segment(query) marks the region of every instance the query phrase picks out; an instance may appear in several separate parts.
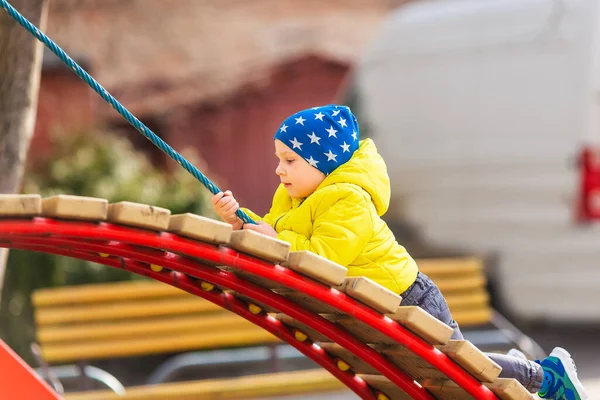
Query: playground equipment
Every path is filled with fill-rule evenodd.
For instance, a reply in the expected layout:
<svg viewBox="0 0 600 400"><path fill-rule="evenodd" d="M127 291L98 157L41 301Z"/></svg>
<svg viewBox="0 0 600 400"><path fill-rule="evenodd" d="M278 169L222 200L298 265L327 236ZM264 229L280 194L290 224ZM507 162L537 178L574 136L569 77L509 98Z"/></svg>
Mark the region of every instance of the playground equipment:
<svg viewBox="0 0 600 400"><path fill-rule="evenodd" d="M127 270L177 287L235 313L291 345L323 367L363 399L507 399L534 399L515 379L499 379L500 368L467 340L452 341L450 328L417 307L399 307L400 297L364 277L347 277L345 268L309 252L289 252L289 244L251 231L232 231L230 225L190 214L171 216L169 210L147 205L125 202L108 204L108 200L64 195L43 199L38 195L0 195L0 246L73 257ZM85 81L143 135L193 175L214 194L220 190L194 167L132 115L52 41L22 16L5 0L0 0L0 7L49 48L75 73ZM20 399L40 399L25 387L8 387L15 381L2 386L1 391L18 390ZM254 222L239 210L237 215L248 224Z"/></svg>
<svg viewBox="0 0 600 400"><path fill-rule="evenodd" d="M169 210L147 205L125 202L108 204L108 200L64 195L42 199L37 195L1 195L0 200L0 246L79 258L130 271L177 287L236 313L293 346L327 370L363 399L442 399L449 398L504 399L534 399L516 380L498 378L501 369L468 341L452 341L450 328L417 307L399 307L400 297L364 277L346 277L346 269L308 252L289 252L289 244L251 231L231 231L230 225L191 214L171 216Z"/></svg>

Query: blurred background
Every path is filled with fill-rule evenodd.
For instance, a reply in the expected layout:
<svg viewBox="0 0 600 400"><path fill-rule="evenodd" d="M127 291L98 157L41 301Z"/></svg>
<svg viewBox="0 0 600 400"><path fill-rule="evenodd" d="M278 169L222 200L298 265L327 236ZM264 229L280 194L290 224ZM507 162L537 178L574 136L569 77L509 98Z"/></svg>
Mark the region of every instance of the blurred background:
<svg viewBox="0 0 600 400"><path fill-rule="evenodd" d="M586 385L600 396L600 344L600 224L600 158L596 148L600 134L600 1L592 0L257 0L249 1L229 0L51 0L48 4L46 33L151 130L189 159L222 189L231 189L243 205L260 214L267 211L277 183L271 138L284 117L300 109L335 102L349 105L358 117L361 138L372 137L387 162L392 185L392 206L385 218L399 240L415 258L438 258L476 255L485 259L485 273L491 305L547 352L557 345L570 350ZM134 129L48 50L44 50L35 129L28 153L22 192L49 195L62 193L142 202L170 208L174 213L191 212L212 217L208 191ZM31 293L38 288L138 279L126 273L82 261L11 250L5 274L0 321L0 335L30 363L36 365L29 345L35 338ZM129 372L140 360L102 363L125 384L139 384L143 379ZM143 361L156 366L167 357ZM356 398L342 390L338 398Z"/></svg>

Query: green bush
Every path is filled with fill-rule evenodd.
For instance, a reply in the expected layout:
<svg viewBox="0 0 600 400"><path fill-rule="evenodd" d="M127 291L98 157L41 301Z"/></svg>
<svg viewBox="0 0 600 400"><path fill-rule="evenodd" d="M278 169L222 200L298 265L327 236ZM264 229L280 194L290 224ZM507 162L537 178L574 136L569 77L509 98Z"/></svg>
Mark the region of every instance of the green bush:
<svg viewBox="0 0 600 400"><path fill-rule="evenodd" d="M40 193L43 197L58 194L69 194L105 198L112 202L124 200L154 205L170 209L173 214L188 212L215 217L209 203L210 192L184 169L176 165L173 172L168 173L153 166L145 154L135 150L127 139L108 133L77 133L56 135L53 139L50 157L52 163L44 165L33 161L25 176L23 193ZM0 336L28 362L33 360L29 348L34 338L31 298L32 291L41 288L88 283L122 281L140 278L126 271L76 259L39 253L11 250L8 262L2 294L0 316ZM184 152L185 157L193 164L204 170L194 155Z"/></svg>

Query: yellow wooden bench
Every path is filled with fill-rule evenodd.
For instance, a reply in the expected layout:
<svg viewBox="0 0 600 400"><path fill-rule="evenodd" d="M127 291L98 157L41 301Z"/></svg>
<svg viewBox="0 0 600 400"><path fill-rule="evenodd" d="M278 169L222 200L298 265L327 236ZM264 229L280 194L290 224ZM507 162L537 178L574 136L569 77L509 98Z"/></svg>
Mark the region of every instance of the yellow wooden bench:
<svg viewBox="0 0 600 400"><path fill-rule="evenodd" d="M517 347L533 359L541 359L545 357L543 349L534 341L522 332L491 306L490 295L488 290L484 259L480 257L455 257L447 258L422 259L418 261L420 271L426 274L437 284L447 301L453 317L458 323L466 339L472 342L479 348L485 351L496 352L504 352L513 347Z"/></svg>
<svg viewBox="0 0 600 400"><path fill-rule="evenodd" d="M44 359L52 364L84 360L100 359L217 348L236 347L279 342L276 337L238 316L207 301L191 295L179 289L154 281L128 282L76 286L38 290L33 296L38 341ZM480 259L461 259L423 260L419 262L422 271L427 274L437 283L447 299L455 319L463 326L479 325L490 321L492 316L488 295L485 289L485 278Z"/></svg>
<svg viewBox="0 0 600 400"><path fill-rule="evenodd" d="M78 361L224 348L245 347L280 343L276 337L242 318L207 301L189 294L179 289L154 281L138 281L88 285L38 290L33 296L37 334L42 358L50 364L72 363ZM495 314L490 305L490 297L487 292L483 261L478 258L453 258L449 259L426 259L418 261L421 271L429 276L437 283L447 300L454 317L468 334L469 328L490 324ZM198 396L213 387L208 383L189 386L197 391ZM181 390L177 385L162 383L167 390ZM139 388L132 393L146 393L147 389ZM273 380L265 377L265 382L272 384Z"/></svg>

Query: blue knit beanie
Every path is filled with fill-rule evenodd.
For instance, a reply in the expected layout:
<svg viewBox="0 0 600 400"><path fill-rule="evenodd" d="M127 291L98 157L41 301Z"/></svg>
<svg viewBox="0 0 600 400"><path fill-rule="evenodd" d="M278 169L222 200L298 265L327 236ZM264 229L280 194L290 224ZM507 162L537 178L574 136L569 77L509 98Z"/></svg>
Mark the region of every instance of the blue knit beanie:
<svg viewBox="0 0 600 400"><path fill-rule="evenodd" d="M348 107L339 105L328 105L308 109L297 112L284 120L274 137L279 140L303 158L310 164L326 175L328 175L341 165L347 162L358 148L359 138L359 128L356 118Z"/></svg>

